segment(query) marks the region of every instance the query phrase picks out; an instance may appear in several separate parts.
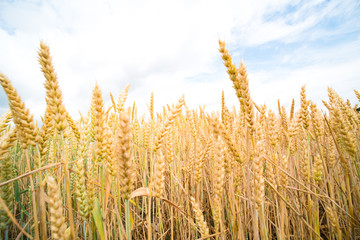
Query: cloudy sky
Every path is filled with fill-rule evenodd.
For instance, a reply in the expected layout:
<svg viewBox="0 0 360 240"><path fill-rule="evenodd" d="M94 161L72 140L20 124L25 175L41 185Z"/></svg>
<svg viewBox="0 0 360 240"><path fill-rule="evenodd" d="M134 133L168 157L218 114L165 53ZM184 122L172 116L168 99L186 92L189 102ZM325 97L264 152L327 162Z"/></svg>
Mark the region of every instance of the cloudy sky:
<svg viewBox="0 0 360 240"><path fill-rule="evenodd" d="M174 103L184 94L187 104L191 107L205 105L208 110L220 109L221 90L225 90L227 105L239 104L218 51L218 39L224 40L237 66L242 59L247 66L252 98L259 104L265 103L274 109L278 98L288 109L293 97L299 107L299 94L301 86L306 84L308 97L322 106L321 99L327 99L327 87L331 86L343 97L351 100L353 104L358 103L352 89L360 90L360 3L356 0L315 0L311 1L285 0L239 0L235 1L227 0L187 0L183 1L167 0L112 0L0 0L0 71L8 76L37 120L43 114L45 107L44 79L37 61L37 51L41 39L49 45L63 94L66 107L74 118L78 118L78 111L85 113L89 107L92 90L96 82L100 85L106 105L110 105L110 92L117 97L126 85L130 84L128 106L136 101L139 113L146 113L150 95L154 91L156 111L162 109L162 105ZM0 113L5 112L8 107L5 93L0 89Z"/></svg>

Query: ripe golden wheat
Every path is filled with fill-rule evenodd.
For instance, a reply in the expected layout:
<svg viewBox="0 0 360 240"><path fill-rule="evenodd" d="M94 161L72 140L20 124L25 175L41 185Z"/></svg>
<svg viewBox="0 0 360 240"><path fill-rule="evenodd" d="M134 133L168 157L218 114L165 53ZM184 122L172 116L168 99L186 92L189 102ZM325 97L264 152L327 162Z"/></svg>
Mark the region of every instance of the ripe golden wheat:
<svg viewBox="0 0 360 240"><path fill-rule="evenodd" d="M111 93L111 106L105 106L100 86L94 86L90 110L77 121L70 116L63 103L61 91L48 46L41 41L38 60L45 78L46 108L40 127L35 126L33 118L8 78L0 73L0 82L9 100L9 110L0 119L0 239L16 239L25 235L37 239L166 239L354 239L360 238L360 172L359 167L360 115L348 100L341 98L334 89L328 88L329 100L324 102L325 108L321 109L313 102L307 98L305 85L301 89L298 101L294 99L288 112L278 100L278 110L268 109L266 105L257 105L251 97L247 72L243 61L237 68L223 42L219 41L219 51L240 104L240 109L227 106L224 93L218 93L222 108L215 112L206 112L203 108L189 109L183 95L176 104L163 106L163 112L155 113L156 96L151 92L149 107L149 118L144 118L144 112L138 114L136 104L126 107L129 85L125 86L116 103ZM356 97L360 100L360 93L355 90ZM301 107L295 110L295 101Z"/></svg>

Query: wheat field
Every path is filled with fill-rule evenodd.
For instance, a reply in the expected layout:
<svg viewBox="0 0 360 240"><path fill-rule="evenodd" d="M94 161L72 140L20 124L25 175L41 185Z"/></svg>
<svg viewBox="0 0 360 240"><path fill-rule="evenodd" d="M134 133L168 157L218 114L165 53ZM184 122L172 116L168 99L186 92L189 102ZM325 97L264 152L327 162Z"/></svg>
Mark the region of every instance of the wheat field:
<svg viewBox="0 0 360 240"><path fill-rule="evenodd" d="M111 95L112 105L105 107L100 86L96 85L93 90L90 109L76 121L71 117L64 106L61 91L48 46L42 41L37 55L45 78L46 100L46 109L39 126L35 125L33 117L9 79L0 73L0 82L8 98L9 111L0 117L0 239L212 239L360 239L360 172L359 167L360 115L350 101L339 96L334 89L328 88L328 99L321 108L307 98L305 85L300 89L300 99L293 99L291 109L287 110L278 101L278 109L268 109L266 105L257 105L251 98L246 68L243 63L236 67L223 41L219 41L219 51L241 107L228 107L223 93L218 93L222 108L215 112L207 112L202 107L190 109L182 96L177 102L164 106L162 112L154 112L154 94L149 100L149 118L144 118L144 113L138 113L136 104L125 108L129 88L128 84L117 99ZM360 102L360 92L354 91ZM295 110L295 100L301 106Z"/></svg>

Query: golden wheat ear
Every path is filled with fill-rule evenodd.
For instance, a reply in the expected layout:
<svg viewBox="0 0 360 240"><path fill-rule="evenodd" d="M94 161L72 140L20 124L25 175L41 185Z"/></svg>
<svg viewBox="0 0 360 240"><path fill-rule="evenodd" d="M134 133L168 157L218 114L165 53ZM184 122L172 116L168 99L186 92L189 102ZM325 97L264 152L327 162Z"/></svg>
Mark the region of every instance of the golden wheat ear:
<svg viewBox="0 0 360 240"><path fill-rule="evenodd" d="M13 177L13 171L12 161L10 157L10 148L14 143L15 133L15 129L12 129L0 137L0 181L4 181L9 180ZM14 196L14 192L11 183L0 188L0 196L4 201L9 210L13 213L14 205L13 200ZM0 207L0 231L4 231L8 227L11 222L11 220L5 211Z"/></svg>
<svg viewBox="0 0 360 240"><path fill-rule="evenodd" d="M41 66L42 71L46 80L44 85L46 90L46 99L47 109L49 112L49 116L51 124L51 128L59 132L65 131L66 125L66 110L63 101L62 92L59 85L57 75L53 66L52 59L48 45L44 44L46 43L42 41L40 43L40 48L38 52L38 60Z"/></svg>
<svg viewBox="0 0 360 240"><path fill-rule="evenodd" d="M132 140L129 118L124 112L121 112L119 117L118 126L118 130L114 155L115 161L118 165L118 170L121 183L121 194L124 199L129 199L133 188L134 180L134 168L131 157L131 138Z"/></svg>
<svg viewBox="0 0 360 240"><path fill-rule="evenodd" d="M206 222L203 214L201 209L196 201L194 197L191 197L191 203L193 210L195 214L195 216L196 222L199 227L201 235L203 238L209 235L209 229Z"/></svg>
<svg viewBox="0 0 360 240"><path fill-rule="evenodd" d="M52 176L47 176L47 180L48 192L47 190L49 200L48 205L49 203L50 220L51 226L51 230L53 239L60 240L65 240L66 238L66 225L63 208L61 197L58 187L58 185L55 180Z"/></svg>
<svg viewBox="0 0 360 240"><path fill-rule="evenodd" d="M26 149L28 145L35 146L35 140L37 132L34 124L33 117L25 106L25 103L21 99L16 90L13 86L10 80L4 75L0 73L0 82L8 98L9 104L12 114L14 123L18 129L17 133L22 149Z"/></svg>

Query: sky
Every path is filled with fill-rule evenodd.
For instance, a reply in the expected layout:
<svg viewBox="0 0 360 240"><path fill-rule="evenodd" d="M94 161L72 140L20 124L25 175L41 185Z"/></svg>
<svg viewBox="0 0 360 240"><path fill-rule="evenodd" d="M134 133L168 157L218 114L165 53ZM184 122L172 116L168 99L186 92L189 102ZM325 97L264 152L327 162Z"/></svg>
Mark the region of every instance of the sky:
<svg viewBox="0 0 360 240"><path fill-rule="evenodd" d="M191 109L203 105L207 111L220 110L221 94L223 89L228 107L239 104L218 50L218 39L224 40L237 67L242 59L247 68L251 97L258 104L266 104L269 108L276 109L278 100L289 110L292 97L299 108L301 86L306 85L307 97L323 108L321 100L327 100L327 87L332 87L342 97L351 101L353 105L358 103L353 90L360 90L360 2L356 0L254 0L250 1L240 0L187 0L181 1L166 0L0 0L0 71L10 79L27 107L37 120L45 112L45 97L44 80L37 57L40 41L45 41L49 46L66 108L75 119L79 118L79 110L85 115L89 108L93 89L96 83L101 87L106 107L111 106L110 91L116 99L126 85L131 84L126 106L131 106L135 100L139 115L147 115L151 92L154 93L155 110L161 111L163 105L176 103L183 93L187 104ZM0 89L0 115L8 109L7 96Z"/></svg>

